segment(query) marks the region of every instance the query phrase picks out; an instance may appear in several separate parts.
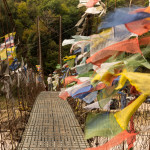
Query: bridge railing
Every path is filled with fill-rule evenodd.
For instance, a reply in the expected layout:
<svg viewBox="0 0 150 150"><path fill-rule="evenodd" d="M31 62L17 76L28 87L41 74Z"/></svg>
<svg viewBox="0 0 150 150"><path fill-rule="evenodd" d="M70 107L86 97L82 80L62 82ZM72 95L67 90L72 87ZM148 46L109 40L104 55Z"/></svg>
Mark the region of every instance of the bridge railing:
<svg viewBox="0 0 150 150"><path fill-rule="evenodd" d="M38 75L35 73L30 69L31 70L23 71L25 70L14 72L10 75L6 75L1 77L0 80L0 127L0 149L3 150L13 150L17 149L18 144L21 140L22 135L26 125L35 100L37 96L41 91L45 90L43 84L43 83L38 81Z"/></svg>

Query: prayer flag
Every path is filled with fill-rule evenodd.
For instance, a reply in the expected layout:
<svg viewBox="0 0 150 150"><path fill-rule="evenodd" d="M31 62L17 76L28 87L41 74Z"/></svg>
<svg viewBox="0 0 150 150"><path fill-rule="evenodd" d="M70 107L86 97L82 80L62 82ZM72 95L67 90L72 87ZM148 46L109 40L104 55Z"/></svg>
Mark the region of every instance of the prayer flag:
<svg viewBox="0 0 150 150"><path fill-rule="evenodd" d="M80 80L76 78L78 76L69 76L65 78L64 85L65 86L73 82L77 82L77 84L83 83L81 82L80 81Z"/></svg>
<svg viewBox="0 0 150 150"><path fill-rule="evenodd" d="M139 40L139 44L142 45L146 45L150 44L150 36L146 36L148 37L144 37Z"/></svg>
<svg viewBox="0 0 150 150"><path fill-rule="evenodd" d="M126 130L127 127L131 117L136 111L142 103L146 100L147 96L148 95L143 94L141 95L133 102L122 110L114 114L114 116L116 119L118 123L123 130Z"/></svg>
<svg viewBox="0 0 150 150"><path fill-rule="evenodd" d="M40 65L36 65L36 68L38 72L40 71L41 67Z"/></svg>
<svg viewBox="0 0 150 150"><path fill-rule="evenodd" d="M99 103L98 102L94 102L94 103L88 105L83 108L86 109L91 110L94 109L99 109L100 107L99 108Z"/></svg>
<svg viewBox="0 0 150 150"><path fill-rule="evenodd" d="M86 86L79 89L74 93L71 94L72 97L76 97L77 99L77 95L78 95L89 92L93 87L92 85L88 85L90 86Z"/></svg>
<svg viewBox="0 0 150 150"><path fill-rule="evenodd" d="M59 97L64 100L66 100L68 96L69 97L70 96L68 92L67 91L63 91L59 93Z"/></svg>
<svg viewBox="0 0 150 150"><path fill-rule="evenodd" d="M104 145L93 148L88 148L85 150L110 150L111 148L120 144L125 140L129 138L131 138L136 135L138 134L136 133L129 133L125 130L123 131L114 137L106 143Z"/></svg>
<svg viewBox="0 0 150 150"><path fill-rule="evenodd" d="M142 12L132 13L129 12L129 8L120 8L116 9L113 13L108 14L105 19L101 26L98 28L100 29L113 27L118 25L125 24L135 21L150 17L150 13L146 12Z"/></svg>
<svg viewBox="0 0 150 150"><path fill-rule="evenodd" d="M86 7L92 7L98 2L100 1L98 0L90 0L86 3Z"/></svg>
<svg viewBox="0 0 150 150"><path fill-rule="evenodd" d="M90 103L94 101L96 99L98 91L94 91L94 92L89 93L87 96L82 99L87 103Z"/></svg>
<svg viewBox="0 0 150 150"><path fill-rule="evenodd" d="M115 84L114 86L110 86L106 87L99 92L97 97L100 107L103 109L107 103L111 100L113 95L116 94L117 91L115 89Z"/></svg>
<svg viewBox="0 0 150 150"><path fill-rule="evenodd" d="M136 90L144 94L150 95L150 74L146 73L132 72L124 72L120 73L121 76L118 87L115 89L121 89L124 85L127 80L129 80L130 84L134 86L135 86Z"/></svg>
<svg viewBox="0 0 150 150"><path fill-rule="evenodd" d="M123 41L117 43L107 47L101 50L100 50L93 55L85 61L88 63L91 63L95 65L99 66L109 58L112 56L116 55L120 52L136 53L138 53L142 54L141 49L140 51L139 43L137 38L133 38L135 39L131 39Z"/></svg>
<svg viewBox="0 0 150 150"><path fill-rule="evenodd" d="M93 69L93 64L89 63L90 64L82 64L75 66L77 73L80 74L86 73L90 70Z"/></svg>
<svg viewBox="0 0 150 150"><path fill-rule="evenodd" d="M6 49L2 49L4 50L0 51L0 60L5 60L7 57L7 53Z"/></svg>
<svg viewBox="0 0 150 150"><path fill-rule="evenodd" d="M129 31L138 35L141 35L148 32L150 29L150 18L146 18L144 19L143 17L143 19L132 22L125 24L126 27ZM148 7L142 10L141 8L139 11L147 13L150 13L150 7Z"/></svg>
<svg viewBox="0 0 150 150"><path fill-rule="evenodd" d="M122 62L120 61L117 62L105 63L102 64L100 68L98 68L97 72L99 73L97 74L96 74L94 78L93 78L91 82L94 82L98 80L102 81L102 79L106 81L107 82L108 81L106 77L109 72L110 74L109 69L112 67L116 68L114 67L119 65L117 64L120 64Z"/></svg>
<svg viewBox="0 0 150 150"><path fill-rule="evenodd" d="M65 61L72 60L70 59L75 59L76 57L76 55L72 55L70 56L66 56L62 59Z"/></svg>
<svg viewBox="0 0 150 150"><path fill-rule="evenodd" d="M149 32L150 28L150 20L146 19L141 19L143 20L140 20L132 22L125 24L126 28L131 32L138 35L141 35L145 33Z"/></svg>
<svg viewBox="0 0 150 150"><path fill-rule="evenodd" d="M61 91L59 95L59 97L65 100L68 99L66 98L72 95L80 89L84 87L86 87L90 85L90 81L87 81L83 82L84 83L78 85L78 84L68 88L64 91Z"/></svg>
<svg viewBox="0 0 150 150"><path fill-rule="evenodd" d="M85 139L89 139L95 136L97 136L112 137L120 133L122 130L118 123L117 122L113 114L111 113L97 113L99 114L93 113L89 113L86 120L85 133Z"/></svg>

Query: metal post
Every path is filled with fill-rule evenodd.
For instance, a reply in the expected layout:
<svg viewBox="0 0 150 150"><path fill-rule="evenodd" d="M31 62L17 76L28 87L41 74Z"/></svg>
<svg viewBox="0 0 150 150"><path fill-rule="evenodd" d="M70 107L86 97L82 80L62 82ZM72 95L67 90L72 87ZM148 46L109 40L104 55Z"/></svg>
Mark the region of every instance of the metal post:
<svg viewBox="0 0 150 150"><path fill-rule="evenodd" d="M123 142L123 150L124 150L124 140Z"/></svg>
<svg viewBox="0 0 150 150"><path fill-rule="evenodd" d="M39 46L38 49L39 47L39 63L41 67L42 70L42 61L41 48L41 44L40 31L39 19L39 15L37 18L37 22L38 32L38 36L39 44L38 42Z"/></svg>
<svg viewBox="0 0 150 150"><path fill-rule="evenodd" d="M62 17L60 15L59 20L59 26L60 24L59 29L59 57L58 55L59 59L58 57L58 62L62 68L62 59L61 61L62 55Z"/></svg>
<svg viewBox="0 0 150 150"><path fill-rule="evenodd" d="M89 37L89 15L87 15L86 20L86 26L87 24L86 32L85 32L87 37L88 35Z"/></svg>
<svg viewBox="0 0 150 150"><path fill-rule="evenodd" d="M106 10L108 5L108 0L106 0L105 2Z"/></svg>
<svg viewBox="0 0 150 150"><path fill-rule="evenodd" d="M41 69L41 73L42 83L44 80L44 75L42 63L42 58L41 45L41 41L40 30L40 26L39 21L40 19L38 15L37 20L37 24L38 32L38 36L39 42L38 40L39 47L38 45L39 49L39 64Z"/></svg>
<svg viewBox="0 0 150 150"><path fill-rule="evenodd" d="M132 4L132 0L130 0L129 8L130 8Z"/></svg>
<svg viewBox="0 0 150 150"><path fill-rule="evenodd" d="M117 1L118 0L115 0L115 8L116 10Z"/></svg>

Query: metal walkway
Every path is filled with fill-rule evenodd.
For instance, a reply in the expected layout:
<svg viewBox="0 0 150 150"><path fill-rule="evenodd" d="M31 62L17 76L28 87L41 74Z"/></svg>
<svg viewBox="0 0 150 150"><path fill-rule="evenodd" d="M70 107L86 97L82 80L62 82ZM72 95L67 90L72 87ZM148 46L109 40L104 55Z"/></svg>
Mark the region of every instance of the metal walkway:
<svg viewBox="0 0 150 150"><path fill-rule="evenodd" d="M79 124L70 106L67 101L62 100L58 98L58 92L43 92L38 96L33 108L27 125L20 144L19 145L18 150L83 150L87 147L89 146L87 142L84 138L84 136Z"/></svg>

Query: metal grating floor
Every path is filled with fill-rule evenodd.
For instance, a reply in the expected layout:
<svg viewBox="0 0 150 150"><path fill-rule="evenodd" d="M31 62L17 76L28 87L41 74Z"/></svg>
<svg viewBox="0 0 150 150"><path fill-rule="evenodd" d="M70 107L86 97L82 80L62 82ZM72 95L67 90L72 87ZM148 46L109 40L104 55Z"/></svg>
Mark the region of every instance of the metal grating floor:
<svg viewBox="0 0 150 150"><path fill-rule="evenodd" d="M79 124L70 106L67 101L61 100L58 96L59 92L42 92L37 98L33 108L27 125L20 144L19 145L18 150L83 150L87 147L89 146L87 142L84 138L84 136Z"/></svg>

